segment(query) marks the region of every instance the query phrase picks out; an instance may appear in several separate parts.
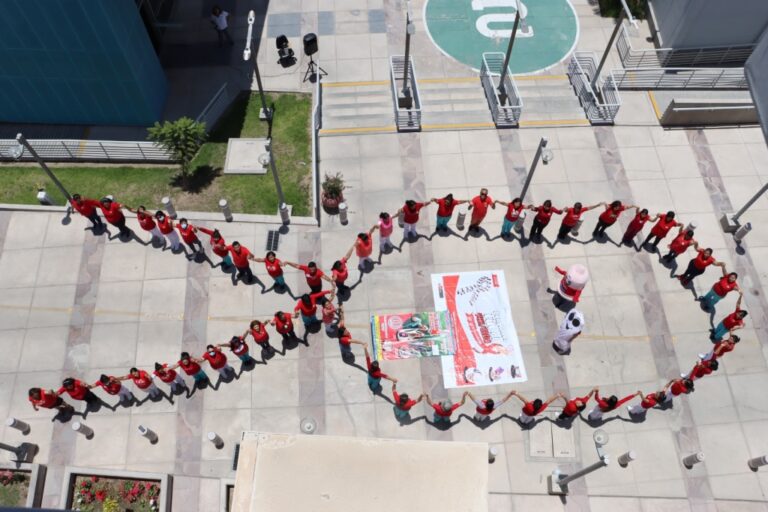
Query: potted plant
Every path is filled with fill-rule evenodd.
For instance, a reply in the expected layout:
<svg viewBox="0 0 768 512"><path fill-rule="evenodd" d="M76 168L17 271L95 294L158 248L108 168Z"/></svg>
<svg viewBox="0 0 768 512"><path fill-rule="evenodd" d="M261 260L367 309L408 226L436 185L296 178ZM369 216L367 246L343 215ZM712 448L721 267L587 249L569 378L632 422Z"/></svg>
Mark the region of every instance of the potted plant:
<svg viewBox="0 0 768 512"><path fill-rule="evenodd" d="M343 192L345 187L343 177L339 172L332 175L326 174L323 182L322 183L322 197L321 197L323 208L330 212L337 211L339 204L344 201Z"/></svg>

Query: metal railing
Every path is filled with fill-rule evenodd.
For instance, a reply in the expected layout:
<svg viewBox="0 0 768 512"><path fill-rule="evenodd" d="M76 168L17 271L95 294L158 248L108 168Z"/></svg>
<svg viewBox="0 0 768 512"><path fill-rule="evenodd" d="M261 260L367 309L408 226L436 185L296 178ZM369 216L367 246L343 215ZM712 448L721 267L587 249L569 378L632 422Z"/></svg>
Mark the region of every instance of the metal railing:
<svg viewBox="0 0 768 512"><path fill-rule="evenodd" d="M205 124L206 132L210 132L213 128L220 117L226 110L230 104L232 99L229 94L228 89L228 84L224 83L218 90L196 118L196 122L204 122Z"/></svg>
<svg viewBox="0 0 768 512"><path fill-rule="evenodd" d="M743 66L747 59L751 54L756 45L738 45L721 47L717 46L696 48L685 48L681 49L669 48L636 50L632 47L627 30L627 25L623 24L620 30L616 45L622 64L626 68L692 67L726 67L730 66L737 67Z"/></svg>
<svg viewBox="0 0 768 512"><path fill-rule="evenodd" d="M147 162L164 163L175 161L173 156L164 149L153 142L145 141L109 141L87 140L61 140L40 139L28 141L43 160L54 162ZM0 141L0 161L15 161L9 151L18 145L16 140L6 139ZM18 161L35 161L29 153L24 151Z"/></svg>
<svg viewBox="0 0 768 512"><path fill-rule="evenodd" d="M320 169L319 165L320 161L319 154L319 132L322 127L322 98L321 75L319 72L316 76L316 80L313 91L313 105L311 123L311 145L312 167L312 194L314 209L314 214L319 226L321 221L321 207L319 190L320 184Z"/></svg>
<svg viewBox="0 0 768 512"><path fill-rule="evenodd" d="M390 57L390 75L391 89L394 109L395 121L398 131L421 131L422 108L413 62L413 59L409 57L409 86L413 100L413 108L410 109L400 108L398 102L400 84L403 82L405 69L405 57L397 55Z"/></svg>
<svg viewBox="0 0 768 512"><path fill-rule="evenodd" d="M748 86L743 68L640 68L636 69L621 69L613 71L616 85L619 89L636 90L661 89L690 89L709 90L713 89L726 90L747 90Z"/></svg>
<svg viewBox="0 0 768 512"><path fill-rule="evenodd" d="M504 60L505 54L500 52L487 52L482 54L481 72L480 77L488 104L496 127L518 127L523 106L523 102L510 71L505 74L504 90L507 96L507 101L505 105L501 104L498 94L499 81Z"/></svg>
<svg viewBox="0 0 768 512"><path fill-rule="evenodd" d="M621 105L621 98L612 72L608 74L597 96L591 85L592 78L597 66L597 55L591 52L575 52L568 62L567 74L572 85L590 123L595 124L609 124L613 123Z"/></svg>

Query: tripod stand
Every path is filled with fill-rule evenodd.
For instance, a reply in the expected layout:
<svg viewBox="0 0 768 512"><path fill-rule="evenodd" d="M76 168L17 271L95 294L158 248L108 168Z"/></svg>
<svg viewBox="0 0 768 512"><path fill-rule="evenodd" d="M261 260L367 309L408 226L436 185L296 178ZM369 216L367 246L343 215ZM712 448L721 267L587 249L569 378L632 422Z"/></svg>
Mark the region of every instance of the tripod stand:
<svg viewBox="0 0 768 512"><path fill-rule="evenodd" d="M319 77L327 76L327 72L314 61L312 55L310 55L310 60L302 82L306 82L307 80L314 81L313 78L315 78L319 71Z"/></svg>

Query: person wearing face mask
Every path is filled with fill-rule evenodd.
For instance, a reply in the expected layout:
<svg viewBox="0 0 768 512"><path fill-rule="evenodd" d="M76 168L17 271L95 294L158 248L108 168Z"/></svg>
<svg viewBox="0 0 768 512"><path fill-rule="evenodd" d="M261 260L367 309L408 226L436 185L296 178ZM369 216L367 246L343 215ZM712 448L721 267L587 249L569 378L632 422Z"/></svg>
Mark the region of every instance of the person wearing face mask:
<svg viewBox="0 0 768 512"><path fill-rule="evenodd" d="M183 241L190 249L195 257L198 254L205 254L202 244L196 234L197 228L189 223L186 218L181 218L177 227Z"/></svg>
<svg viewBox="0 0 768 512"><path fill-rule="evenodd" d="M217 370L223 380L230 376L234 376L235 372L233 368L228 364L226 356L219 347L210 344L206 346L206 351L202 356L203 359L208 362L212 369Z"/></svg>
<svg viewBox="0 0 768 512"><path fill-rule="evenodd" d="M155 218L157 222L157 227L170 243L172 252L176 252L181 248L181 243L178 235L174 229L174 224L169 215L162 211L156 211Z"/></svg>

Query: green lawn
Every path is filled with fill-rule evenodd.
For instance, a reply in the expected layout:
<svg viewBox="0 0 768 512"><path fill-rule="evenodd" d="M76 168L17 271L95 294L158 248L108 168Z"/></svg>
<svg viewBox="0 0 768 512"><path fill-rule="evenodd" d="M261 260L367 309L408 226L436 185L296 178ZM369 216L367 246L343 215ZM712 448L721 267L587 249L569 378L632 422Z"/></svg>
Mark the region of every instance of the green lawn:
<svg viewBox="0 0 768 512"><path fill-rule="evenodd" d="M266 137L268 129L267 122L259 120L260 101L258 94L240 96L210 135L193 162L194 175L182 190L176 179L177 170L171 167L159 166L146 167L94 165L51 165L58 178L70 192L96 198L112 193L119 202L133 206L144 204L150 209L159 208L161 197L171 195L177 209L197 211L218 211L218 199L227 198L234 212L272 214L277 212L277 199L273 179L270 173L258 176L224 176L220 174L223 167L228 139L238 137ZM281 93L268 95L268 102L275 105L273 128L274 154L286 202L293 205L293 214L303 216L311 215L310 192L312 178L310 130L311 96L303 94ZM32 165L0 165L0 203L36 204L36 191L42 185L58 203L63 204L63 197L39 167Z"/></svg>

